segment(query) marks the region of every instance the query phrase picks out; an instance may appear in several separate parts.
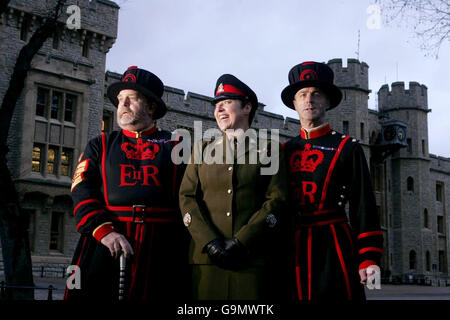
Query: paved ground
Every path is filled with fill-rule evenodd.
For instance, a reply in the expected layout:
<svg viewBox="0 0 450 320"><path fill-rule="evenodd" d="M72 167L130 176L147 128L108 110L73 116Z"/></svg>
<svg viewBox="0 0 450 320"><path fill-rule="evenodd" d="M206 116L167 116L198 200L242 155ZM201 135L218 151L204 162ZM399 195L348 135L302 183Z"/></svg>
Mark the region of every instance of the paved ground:
<svg viewBox="0 0 450 320"><path fill-rule="evenodd" d="M382 284L380 290L375 289L371 290L366 289L366 295L368 300L450 300L450 287L436 287L412 285L394 285ZM35 278L35 285L48 288L49 284L58 290L53 290L53 300L62 300L64 293L66 281L65 279L41 278ZM35 300L46 300L48 296L48 290L35 290Z"/></svg>
<svg viewBox="0 0 450 320"><path fill-rule="evenodd" d="M49 284L50 285L57 289L52 291L52 296L53 300L62 300L63 298L66 286L66 278L42 278L34 277L35 286L48 288ZM48 296L48 290L35 290L35 300L47 300Z"/></svg>
<svg viewBox="0 0 450 320"><path fill-rule="evenodd" d="M380 290L372 289L374 290L368 290L366 287L366 295L368 300L450 300L450 286L446 287L433 287L429 286L407 285L391 285L385 284L381 286Z"/></svg>
<svg viewBox="0 0 450 320"><path fill-rule="evenodd" d="M380 290L375 289L371 290L366 289L366 295L368 300L450 300L450 287L436 287L412 285L394 285L382 284ZM62 278L42 278L34 277L35 286L48 288L51 284L55 290L53 290L52 295L53 300L62 300L63 298L66 284L66 279ZM35 290L35 300L47 300L48 296L48 289L44 290Z"/></svg>

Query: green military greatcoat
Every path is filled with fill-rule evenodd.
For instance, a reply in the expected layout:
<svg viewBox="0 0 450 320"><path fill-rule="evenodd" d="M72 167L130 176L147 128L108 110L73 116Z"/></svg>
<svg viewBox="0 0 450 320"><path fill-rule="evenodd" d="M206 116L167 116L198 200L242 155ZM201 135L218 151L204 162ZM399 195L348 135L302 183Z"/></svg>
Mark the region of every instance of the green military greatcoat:
<svg viewBox="0 0 450 320"><path fill-rule="evenodd" d="M283 229L288 220L286 208L287 186L283 152L278 142L276 149L266 140L257 141L256 137L251 137L243 149L241 144L235 153L225 135L209 143L197 144L198 150L203 151L195 155L203 154L201 165L193 163L188 165L180 188L180 207L184 222L192 237L190 252L190 259L193 266L193 289L194 299L247 299L280 298L280 290L276 290L277 286L282 285L284 273L281 269L288 266L281 249L286 247L287 243L282 243ZM249 249L250 262L248 267L237 271L225 270L215 265L203 250L206 244L215 239L235 237ZM275 151L279 156L279 169L274 175L261 175L261 169L272 166L267 161L268 157L275 157ZM222 156L223 164L210 162L220 148L223 152ZM226 163L227 152L231 152L232 163ZM256 155L256 163L251 164L249 160ZM266 146L260 143L266 141Z"/></svg>

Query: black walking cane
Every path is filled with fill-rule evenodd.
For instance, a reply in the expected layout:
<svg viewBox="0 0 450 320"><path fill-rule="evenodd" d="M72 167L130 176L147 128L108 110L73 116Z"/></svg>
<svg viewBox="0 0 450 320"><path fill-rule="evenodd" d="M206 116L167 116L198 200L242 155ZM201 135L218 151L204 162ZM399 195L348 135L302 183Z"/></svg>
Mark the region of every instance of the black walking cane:
<svg viewBox="0 0 450 320"><path fill-rule="evenodd" d="M119 293L118 297L119 301L120 301L124 300L125 290L125 276L126 260L125 255L123 251L122 250L120 255L119 270Z"/></svg>

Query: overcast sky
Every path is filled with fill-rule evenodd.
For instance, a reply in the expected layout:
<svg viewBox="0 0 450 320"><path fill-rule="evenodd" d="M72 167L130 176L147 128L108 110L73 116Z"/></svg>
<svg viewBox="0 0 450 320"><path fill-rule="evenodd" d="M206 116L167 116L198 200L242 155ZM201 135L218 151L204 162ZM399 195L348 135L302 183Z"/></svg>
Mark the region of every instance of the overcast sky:
<svg viewBox="0 0 450 320"><path fill-rule="evenodd" d="M374 0L320 0L312 1L290 0L183 0L158 1L154 0L120 0L118 39L107 56L107 70L122 73L129 65L136 65L157 74L165 85L212 97L217 78L224 73L233 74L249 85L256 93L260 102L266 104L265 110L298 119L297 114L283 105L280 96L281 91L288 83L288 72L293 65L310 60L326 62L334 58L357 58L358 44L358 30L360 30L359 59L369 65L370 108L375 108L375 98L381 84L404 80L407 89L409 81L416 81L428 87L428 107L433 111L428 114L429 152L450 158L450 147L447 139L450 127L450 87L450 41L441 46L439 58L426 57L412 31L397 25L387 26L382 23L380 29L368 28L367 21L370 17L366 10Z"/></svg>

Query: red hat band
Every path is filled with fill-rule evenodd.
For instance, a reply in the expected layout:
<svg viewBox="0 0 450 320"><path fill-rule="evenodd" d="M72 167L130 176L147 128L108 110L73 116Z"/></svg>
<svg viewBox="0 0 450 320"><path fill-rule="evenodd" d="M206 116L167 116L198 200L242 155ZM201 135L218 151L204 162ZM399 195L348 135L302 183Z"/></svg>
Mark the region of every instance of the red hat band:
<svg viewBox="0 0 450 320"><path fill-rule="evenodd" d="M215 94L216 96L220 94L229 93L237 94L238 95L245 96L244 93L235 87L234 86L225 84L225 85L220 84L217 89Z"/></svg>

